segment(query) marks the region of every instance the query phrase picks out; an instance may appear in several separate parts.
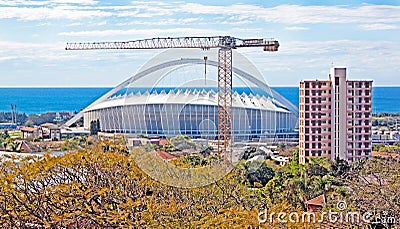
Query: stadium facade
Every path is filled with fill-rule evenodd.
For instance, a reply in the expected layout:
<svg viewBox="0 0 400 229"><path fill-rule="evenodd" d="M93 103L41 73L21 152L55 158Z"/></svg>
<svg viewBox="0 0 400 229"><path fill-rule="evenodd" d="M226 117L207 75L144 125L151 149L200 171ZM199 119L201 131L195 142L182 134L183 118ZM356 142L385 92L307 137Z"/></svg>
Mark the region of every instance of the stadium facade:
<svg viewBox="0 0 400 229"><path fill-rule="evenodd" d="M210 91L193 89L184 91L180 90L167 92L163 91L159 93L156 90L151 93L147 92L142 94L140 92L122 96L117 96L94 106L84 114L84 124L86 128L93 128L93 125L99 123L99 131L115 133L133 133L150 135L169 136L173 136L181 134L196 138L214 138L217 134L217 93L211 89ZM277 106L271 98L265 96L241 94L235 92L233 95L233 133L235 137L246 138L257 138L271 134L291 132L296 124L291 112L284 108Z"/></svg>

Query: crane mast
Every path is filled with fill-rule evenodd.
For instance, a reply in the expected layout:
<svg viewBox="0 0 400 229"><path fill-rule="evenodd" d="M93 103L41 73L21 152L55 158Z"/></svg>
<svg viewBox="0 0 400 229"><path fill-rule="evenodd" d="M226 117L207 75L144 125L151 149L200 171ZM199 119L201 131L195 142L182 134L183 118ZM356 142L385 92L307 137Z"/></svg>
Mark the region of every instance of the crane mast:
<svg viewBox="0 0 400 229"><path fill-rule="evenodd" d="M213 48L219 48L218 53L218 153L219 159L224 161L228 167L232 162L232 49L247 47L263 47L263 50L273 52L278 51L279 43L277 40L255 39L242 39L229 36L213 36L211 37L180 37L154 38L130 41L114 42L79 42L67 43L65 50L90 50L113 49L158 49L181 48L199 48L205 50Z"/></svg>

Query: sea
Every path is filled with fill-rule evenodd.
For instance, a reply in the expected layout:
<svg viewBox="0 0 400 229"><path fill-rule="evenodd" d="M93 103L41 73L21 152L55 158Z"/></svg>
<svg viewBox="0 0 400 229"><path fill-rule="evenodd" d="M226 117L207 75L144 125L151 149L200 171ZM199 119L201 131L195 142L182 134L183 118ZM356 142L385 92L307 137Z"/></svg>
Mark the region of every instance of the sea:
<svg viewBox="0 0 400 229"><path fill-rule="evenodd" d="M93 102L112 88L0 88L0 112L7 112L11 111L11 104L15 104L18 112L28 114L39 114L49 112L59 112L63 111L78 112ZM400 112L400 87L374 87L372 100L373 104L373 113L395 113ZM298 106L299 102L299 87L271 87L295 105ZM256 93L257 91L245 89L246 88L233 88L239 93ZM161 88L156 91L160 92ZM141 89L142 93L145 89Z"/></svg>

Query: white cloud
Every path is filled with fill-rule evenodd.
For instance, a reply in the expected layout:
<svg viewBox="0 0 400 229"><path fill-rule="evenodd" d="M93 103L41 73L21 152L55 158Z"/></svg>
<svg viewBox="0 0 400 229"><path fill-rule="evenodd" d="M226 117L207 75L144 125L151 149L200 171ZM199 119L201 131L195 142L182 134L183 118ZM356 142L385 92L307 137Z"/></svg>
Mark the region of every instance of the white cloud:
<svg viewBox="0 0 400 229"><path fill-rule="evenodd" d="M307 27L296 26L293 26L289 27L285 27L284 30L295 31L309 30L309 28Z"/></svg>
<svg viewBox="0 0 400 229"><path fill-rule="evenodd" d="M202 18L177 18L179 19L173 18L168 18L163 20L149 21L141 21L137 20L126 22L117 23L116 25L119 26L138 25L151 25L155 26L166 25L180 25L197 24L203 20Z"/></svg>
<svg viewBox="0 0 400 229"><path fill-rule="evenodd" d="M49 0L50 2L54 3L58 3L75 4L90 5L94 5L98 3L98 1L94 0Z"/></svg>
<svg viewBox="0 0 400 229"><path fill-rule="evenodd" d="M384 23L400 23L400 6L384 5L337 6L313 6L291 5L280 5L273 7L264 7L256 5L246 4L238 4L226 6L204 5L206 4L174 2L170 3L149 1L133 1L131 5L109 6L99 6L97 0L63 0L29 1L20 0L14 1L4 0L0 0L0 4L8 6L20 6L18 7L2 7L0 11L0 18L15 18L25 20L58 19L78 19L90 17L126 17L145 18L167 16L186 14L192 14L189 18L194 18L200 15L214 15L211 19L222 16L237 24L242 24L262 22L281 23L290 25L303 24L330 23L361 23L365 24ZM29 5L37 7L24 7Z"/></svg>
<svg viewBox="0 0 400 229"><path fill-rule="evenodd" d="M41 1L21 0L0 0L0 5L15 6L42 6L52 4L69 4L88 5L94 5L98 3L98 1L94 0L49 0Z"/></svg>
<svg viewBox="0 0 400 229"><path fill-rule="evenodd" d="M311 24L320 23L350 23L381 22L400 22L400 6L380 5L364 5L356 7L342 6L312 6L290 5L280 5L275 7L269 8L253 5L243 4L239 4L227 6L215 6L192 3L187 3L179 8L180 13L181 11L194 14L232 15L238 15L263 20L267 22L272 22L288 24L300 24L307 23Z"/></svg>
<svg viewBox="0 0 400 229"><path fill-rule="evenodd" d="M145 36L152 37L161 35L170 36L191 36L208 34L210 35L217 35L221 32L219 30L207 29L183 28L175 28L173 29L137 29L121 30L123 29L117 30L113 29L107 30L98 30L84 31L62 32L57 35L65 36L88 37L98 37L115 36L126 35Z"/></svg>
<svg viewBox="0 0 400 229"><path fill-rule="evenodd" d="M387 30L400 29L400 26L398 25L390 24L378 23L374 23L372 24L363 24L359 26L361 29L368 30Z"/></svg>
<svg viewBox="0 0 400 229"><path fill-rule="evenodd" d="M2 56L1 61L16 59L23 60L31 60L35 61L40 60L57 60L61 59L65 55L64 48L65 44L59 42L57 43L38 43L24 42L4 41L0 41L0 55Z"/></svg>
<svg viewBox="0 0 400 229"><path fill-rule="evenodd" d="M69 9L68 7L58 6L53 8L43 7L38 7L34 8L28 7L0 7L0 19L9 18L15 18L28 21L37 20L60 19L70 19L75 20L84 18L105 17L113 15L109 12L97 10L83 10Z"/></svg>
<svg viewBox="0 0 400 229"><path fill-rule="evenodd" d="M313 41L313 43L301 41L292 41L282 42L278 52L271 57L268 57L268 62L265 62L266 54L256 49L245 49L241 50L245 55L253 57L251 59L261 65L267 65L272 69L276 67L282 68L285 67L295 69L299 67L304 68L320 68L328 65L333 61L335 65L351 66L367 70L374 69L375 71L381 69L387 69L389 65L392 70L400 70L400 66L392 66L391 63L400 63L400 42L388 41L373 42L364 40L331 40L327 41Z"/></svg>
<svg viewBox="0 0 400 229"><path fill-rule="evenodd" d="M48 1L35 1L17 0L0 0L0 5L7 6L19 6L24 5L37 6L41 6L45 5L49 3Z"/></svg>

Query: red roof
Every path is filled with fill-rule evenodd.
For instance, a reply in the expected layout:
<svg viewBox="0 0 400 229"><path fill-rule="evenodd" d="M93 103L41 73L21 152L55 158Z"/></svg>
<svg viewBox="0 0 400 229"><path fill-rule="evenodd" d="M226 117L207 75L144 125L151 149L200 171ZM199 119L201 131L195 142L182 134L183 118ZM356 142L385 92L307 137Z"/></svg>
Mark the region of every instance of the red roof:
<svg viewBox="0 0 400 229"><path fill-rule="evenodd" d="M323 194L321 195L316 197L312 199L305 202L305 204L306 206L311 205L324 207L326 202L325 201L325 195Z"/></svg>
<svg viewBox="0 0 400 229"><path fill-rule="evenodd" d="M52 123L46 123L39 125L42 127L49 127L58 126L56 124Z"/></svg>
<svg viewBox="0 0 400 229"><path fill-rule="evenodd" d="M173 155L161 150L157 149L157 153L162 159L167 160L175 159L177 157Z"/></svg>
<svg viewBox="0 0 400 229"><path fill-rule="evenodd" d="M32 127L24 127L20 129L22 132L33 132L38 130L38 128Z"/></svg>
<svg viewBox="0 0 400 229"><path fill-rule="evenodd" d="M375 157L390 158L388 157L396 158L400 158L400 154L395 153L381 152L376 151L372 151L372 156Z"/></svg>
<svg viewBox="0 0 400 229"><path fill-rule="evenodd" d="M160 140L159 144L161 145L165 145L169 142L168 141L167 139L160 139Z"/></svg>

